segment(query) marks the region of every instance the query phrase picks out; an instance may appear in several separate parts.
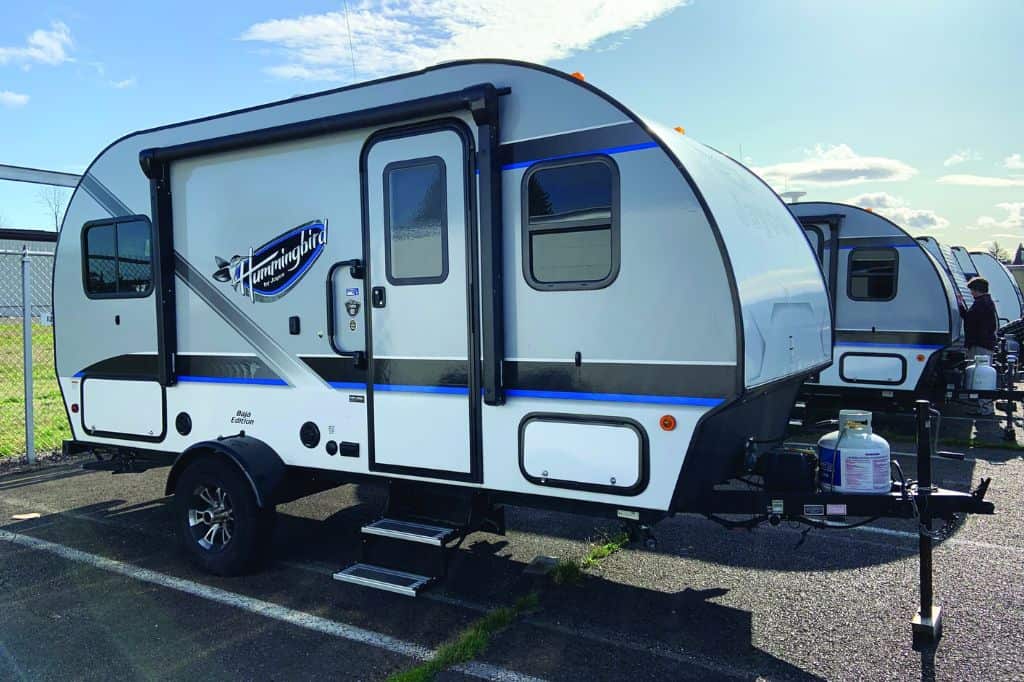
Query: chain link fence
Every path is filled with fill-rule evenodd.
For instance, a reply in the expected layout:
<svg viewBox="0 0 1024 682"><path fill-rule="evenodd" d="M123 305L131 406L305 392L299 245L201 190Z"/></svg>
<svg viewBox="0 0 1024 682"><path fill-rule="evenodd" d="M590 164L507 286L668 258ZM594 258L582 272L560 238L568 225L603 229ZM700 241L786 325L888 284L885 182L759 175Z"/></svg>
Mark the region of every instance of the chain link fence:
<svg viewBox="0 0 1024 682"><path fill-rule="evenodd" d="M33 452L59 449L63 440L70 435L67 419L55 373L53 345L53 317L51 293L52 253L35 251L0 250L0 458L23 455L27 452L25 358L26 351L23 302L25 297L24 279L27 275L30 320L31 319L29 351L31 355L32 433L34 444Z"/></svg>

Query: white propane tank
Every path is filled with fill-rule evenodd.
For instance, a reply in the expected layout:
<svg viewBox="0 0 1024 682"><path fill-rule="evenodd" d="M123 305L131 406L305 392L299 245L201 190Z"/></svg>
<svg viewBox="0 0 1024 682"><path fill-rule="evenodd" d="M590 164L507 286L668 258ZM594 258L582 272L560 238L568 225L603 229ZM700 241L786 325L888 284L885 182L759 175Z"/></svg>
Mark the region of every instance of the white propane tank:
<svg viewBox="0 0 1024 682"><path fill-rule="evenodd" d="M997 373L994 367L991 366L989 357L985 355L979 355L974 357L974 364L967 366L965 374L965 387L969 390L995 390L997 387Z"/></svg>
<svg viewBox="0 0 1024 682"><path fill-rule="evenodd" d="M839 430L827 434L818 441L821 489L828 492L875 494L887 494L891 491L890 447L887 441L872 432L872 414L866 411L842 410L839 416Z"/></svg>

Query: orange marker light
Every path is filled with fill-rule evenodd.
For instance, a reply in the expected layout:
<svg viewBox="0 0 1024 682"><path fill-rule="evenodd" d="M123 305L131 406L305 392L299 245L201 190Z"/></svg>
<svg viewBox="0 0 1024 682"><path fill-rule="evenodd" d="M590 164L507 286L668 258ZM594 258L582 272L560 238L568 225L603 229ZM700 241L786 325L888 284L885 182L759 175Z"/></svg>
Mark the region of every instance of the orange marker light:
<svg viewBox="0 0 1024 682"><path fill-rule="evenodd" d="M77 414L79 411L79 404L75 403L71 405L71 412Z"/></svg>
<svg viewBox="0 0 1024 682"><path fill-rule="evenodd" d="M572 77L582 81L585 81L585 76L583 73L576 71L578 72L573 72L570 74Z"/></svg>
<svg viewBox="0 0 1024 682"><path fill-rule="evenodd" d="M676 427L677 423L675 418L670 415L663 415L660 420L660 427L665 431L673 431Z"/></svg>
<svg viewBox="0 0 1024 682"><path fill-rule="evenodd" d="M917 354L916 358L918 362L924 362L926 358L927 357L923 354Z"/></svg>
<svg viewBox="0 0 1024 682"><path fill-rule="evenodd" d="M686 135L685 134L685 128L682 126L677 126L673 128L673 129L680 134Z"/></svg>

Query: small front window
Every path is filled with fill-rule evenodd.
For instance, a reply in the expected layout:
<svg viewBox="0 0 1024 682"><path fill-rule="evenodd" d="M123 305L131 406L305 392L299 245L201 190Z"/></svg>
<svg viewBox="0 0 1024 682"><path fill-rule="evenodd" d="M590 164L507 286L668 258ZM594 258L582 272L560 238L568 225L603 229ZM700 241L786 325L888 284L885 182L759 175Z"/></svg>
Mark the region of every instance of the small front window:
<svg viewBox="0 0 1024 682"><path fill-rule="evenodd" d="M888 301L895 297L897 288L898 255L895 248L856 248L851 251L849 259L848 294L851 299L866 301Z"/></svg>
<svg viewBox="0 0 1024 682"><path fill-rule="evenodd" d="M152 239L150 222L142 216L87 224L83 232L84 286L87 296L101 298L105 297L124 298L148 296L152 289Z"/></svg>
<svg viewBox="0 0 1024 682"><path fill-rule="evenodd" d="M608 157L592 157L584 160L546 162L533 166L524 176L523 268L526 279L533 288L543 290L597 289L607 286L616 278L619 268L619 191L617 167Z"/></svg>

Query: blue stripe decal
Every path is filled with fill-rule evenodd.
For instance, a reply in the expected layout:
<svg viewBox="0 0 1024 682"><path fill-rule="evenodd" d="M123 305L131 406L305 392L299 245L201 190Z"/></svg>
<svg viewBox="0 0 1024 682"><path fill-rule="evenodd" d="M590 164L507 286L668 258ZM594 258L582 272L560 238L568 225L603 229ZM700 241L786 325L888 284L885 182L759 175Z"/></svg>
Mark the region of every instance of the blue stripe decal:
<svg viewBox="0 0 1024 682"><path fill-rule="evenodd" d="M504 165L501 170L509 170L527 167L536 163L544 161L559 160L599 154L607 154L609 155L654 148L658 146L656 142L648 142L586 151L548 157L544 157L536 159Z"/></svg>
<svg viewBox="0 0 1024 682"><path fill-rule="evenodd" d="M198 376L182 375L178 377L178 382L197 383L217 383L236 384L255 385L278 386L288 386L287 382L279 378L255 378Z"/></svg>
<svg viewBox="0 0 1024 682"><path fill-rule="evenodd" d="M78 372L73 375L73 378L79 378L83 376L84 376L84 370Z"/></svg>
<svg viewBox="0 0 1024 682"><path fill-rule="evenodd" d="M926 350L937 350L945 347L941 345L928 345L906 344L885 343L863 342L850 342L846 343L835 343L836 347L865 347L898 348L917 349Z"/></svg>
<svg viewBox="0 0 1024 682"><path fill-rule="evenodd" d="M861 249L874 249L897 248L922 248L917 244L887 244L884 243L880 244L847 245L840 245L840 250Z"/></svg>
<svg viewBox="0 0 1024 682"><path fill-rule="evenodd" d="M531 160L503 165L502 170L509 170L523 168L527 167L539 162L546 161L567 159L593 155L596 154L607 154L609 155L654 148L658 146L656 142L647 142L585 151L568 154L539 158ZM475 174L479 175L479 169L477 169Z"/></svg>
<svg viewBox="0 0 1024 682"><path fill-rule="evenodd" d="M359 382L327 382L332 387L338 389L342 389L365 390L367 384Z"/></svg>
<svg viewBox="0 0 1024 682"><path fill-rule="evenodd" d="M373 384L374 391L387 392L403 392L426 393L442 394L461 395L468 395L468 388L455 386L431 386L409 385L381 384Z"/></svg>
<svg viewBox="0 0 1024 682"><path fill-rule="evenodd" d="M678 396L667 396L645 395L602 393L586 393L515 389L508 389L507 395L513 397L527 397L549 399L636 403L667 404L709 407L716 407L725 401L720 398L709 398Z"/></svg>

